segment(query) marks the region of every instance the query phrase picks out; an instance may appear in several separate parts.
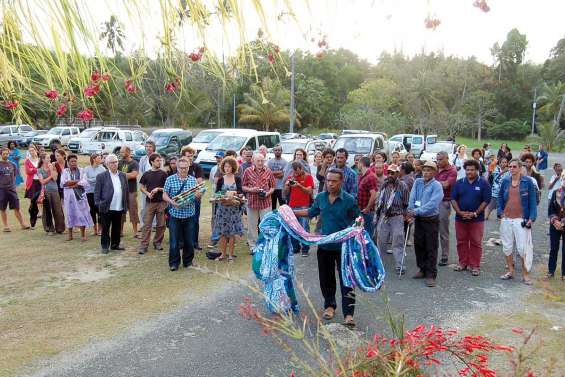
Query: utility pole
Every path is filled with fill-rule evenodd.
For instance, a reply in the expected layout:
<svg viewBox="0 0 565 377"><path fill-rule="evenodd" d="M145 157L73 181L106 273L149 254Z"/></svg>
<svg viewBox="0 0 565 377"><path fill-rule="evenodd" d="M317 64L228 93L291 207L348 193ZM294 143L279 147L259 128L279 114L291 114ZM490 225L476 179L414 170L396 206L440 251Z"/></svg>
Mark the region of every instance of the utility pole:
<svg viewBox="0 0 565 377"><path fill-rule="evenodd" d="M236 128L236 96L234 93L233 98L233 117L232 124L233 128Z"/></svg>
<svg viewBox="0 0 565 377"><path fill-rule="evenodd" d="M290 111L290 123L289 132L292 133L294 132L295 114L295 59L295 55L296 51L292 53L291 62L291 84Z"/></svg>
<svg viewBox="0 0 565 377"><path fill-rule="evenodd" d="M532 104L533 109L532 120L531 130L531 134L533 137L535 130L535 124L536 108L537 102L536 104L537 96L537 88L535 88L534 91L533 106Z"/></svg>

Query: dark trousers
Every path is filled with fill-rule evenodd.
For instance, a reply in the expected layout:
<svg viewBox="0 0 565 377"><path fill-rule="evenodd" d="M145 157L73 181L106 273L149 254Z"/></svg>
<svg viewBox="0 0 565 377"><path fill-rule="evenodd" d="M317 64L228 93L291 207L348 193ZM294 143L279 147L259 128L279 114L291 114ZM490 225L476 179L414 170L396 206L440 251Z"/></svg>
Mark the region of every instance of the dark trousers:
<svg viewBox="0 0 565 377"><path fill-rule="evenodd" d="M191 244L195 247L199 247L199 222L201 207L201 200L196 199L194 202L195 207L194 222L192 230L192 237L193 243Z"/></svg>
<svg viewBox="0 0 565 377"><path fill-rule="evenodd" d="M319 246L317 252L317 257L319 274L320 286L324 300L324 309L330 307L336 309L337 306L335 297L336 293L336 267L339 272L339 279L342 298L342 310L344 317L351 314L353 317L355 306L355 293L353 289L343 285L343 281L341 273L341 250L329 250Z"/></svg>
<svg viewBox="0 0 565 377"><path fill-rule="evenodd" d="M102 249L107 249L111 248L113 249L119 247L120 243L121 225L123 212L110 210L106 213L100 213L100 218L102 226L101 243Z"/></svg>
<svg viewBox="0 0 565 377"><path fill-rule="evenodd" d="M279 206L286 204L284 198L283 200L283 196L282 189L275 189L272 195L271 194L272 206L272 210L274 211L277 207L277 200Z"/></svg>
<svg viewBox="0 0 565 377"><path fill-rule="evenodd" d="M550 225L550 254L548 264L548 273L554 274L556 270L559 251L560 240L562 242L561 246L562 251L561 270L562 276L565 276L565 234L563 231L559 231L552 225Z"/></svg>
<svg viewBox="0 0 565 377"><path fill-rule="evenodd" d="M87 199L89 204L90 210L90 214L93 221L93 224L100 224L101 222L98 206L95 205L94 198L94 193L87 193Z"/></svg>
<svg viewBox="0 0 565 377"><path fill-rule="evenodd" d="M169 267L178 267L181 261L181 257L179 249L182 241L182 258L183 266L187 267L191 265L194 257L194 241L193 243L194 226L197 221L195 216L187 218L176 218L171 216L169 220Z"/></svg>
<svg viewBox="0 0 565 377"><path fill-rule="evenodd" d="M416 217L415 220L414 243L414 248L416 256L417 265L424 274L426 278L437 278L437 259L439 244L438 233L439 235L439 216L433 216L431 217Z"/></svg>

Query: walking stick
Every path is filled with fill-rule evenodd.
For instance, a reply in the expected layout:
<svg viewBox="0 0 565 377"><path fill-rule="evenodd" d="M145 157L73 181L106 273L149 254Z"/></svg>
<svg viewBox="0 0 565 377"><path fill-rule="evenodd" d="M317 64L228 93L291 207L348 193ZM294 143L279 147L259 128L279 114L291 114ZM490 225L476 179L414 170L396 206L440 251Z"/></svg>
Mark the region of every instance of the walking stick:
<svg viewBox="0 0 565 377"><path fill-rule="evenodd" d="M406 232L405 240L403 250L403 254L402 256L400 269L398 275L399 279L401 279L402 274L404 267L404 263L406 255L406 250L408 239L410 232L411 224L408 224Z"/></svg>

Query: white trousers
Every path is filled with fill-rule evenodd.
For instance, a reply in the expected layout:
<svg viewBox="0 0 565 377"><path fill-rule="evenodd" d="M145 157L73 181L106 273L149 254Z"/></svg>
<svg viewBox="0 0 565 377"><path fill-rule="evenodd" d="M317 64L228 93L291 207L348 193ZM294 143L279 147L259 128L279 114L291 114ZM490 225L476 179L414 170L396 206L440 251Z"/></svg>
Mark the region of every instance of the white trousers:
<svg viewBox="0 0 565 377"><path fill-rule="evenodd" d="M512 219L504 218L501 220L500 231L503 251L506 256L509 256L513 254L514 242L516 245L516 249L518 253L523 259L527 270L530 271L532 266L533 258L533 247L531 230L521 226L523 219Z"/></svg>
<svg viewBox="0 0 565 377"><path fill-rule="evenodd" d="M258 236L258 229L259 219L265 217L271 210L271 205L267 208L263 209L257 209L247 208L247 219L248 221L247 238L250 250L254 250Z"/></svg>

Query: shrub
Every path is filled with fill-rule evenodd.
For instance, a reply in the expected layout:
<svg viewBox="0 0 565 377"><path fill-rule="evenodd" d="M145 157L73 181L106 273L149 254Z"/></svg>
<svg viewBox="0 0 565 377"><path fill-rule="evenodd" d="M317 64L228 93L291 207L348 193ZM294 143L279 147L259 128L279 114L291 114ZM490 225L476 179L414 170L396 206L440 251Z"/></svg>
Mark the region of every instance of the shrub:
<svg viewBox="0 0 565 377"><path fill-rule="evenodd" d="M489 138L505 140L522 140L528 135L530 131L530 127L527 122L522 122L518 120L511 120L500 124L497 124L488 128L487 132Z"/></svg>

